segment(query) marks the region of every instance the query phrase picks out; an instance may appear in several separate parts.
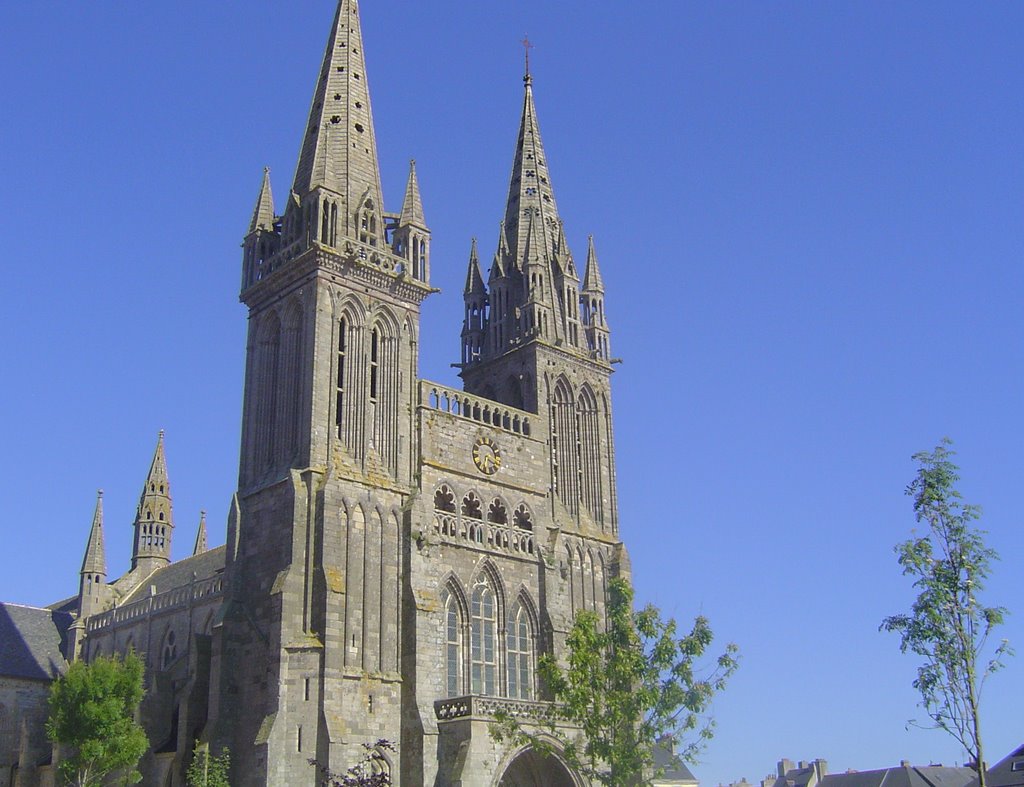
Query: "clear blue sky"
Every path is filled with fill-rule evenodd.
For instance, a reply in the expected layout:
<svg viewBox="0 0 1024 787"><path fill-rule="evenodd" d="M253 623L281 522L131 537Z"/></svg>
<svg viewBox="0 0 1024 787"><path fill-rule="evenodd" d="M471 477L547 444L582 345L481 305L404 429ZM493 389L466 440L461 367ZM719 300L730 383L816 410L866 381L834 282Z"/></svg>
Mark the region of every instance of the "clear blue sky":
<svg viewBox="0 0 1024 787"><path fill-rule="evenodd" d="M966 499L983 504L990 542L1002 555L988 597L1015 610L1004 632L1024 650L1024 611L1016 558L1023 554L1024 370L1024 5L1019 3L745 2L411 2L364 0L363 25L386 200L398 209L409 157L416 157L433 245L434 284L444 290L424 305L421 376L454 384L465 260L474 234L487 260L494 251L520 109L523 34L532 38L537 105L557 198L578 260L593 232L602 264L615 354L624 358L614 381L622 534L630 547L638 596L683 619L701 611L744 652L741 670L715 706L719 733L694 771L705 784L765 776L779 757L828 759L832 770L959 760L955 745L940 733L904 730L915 709L914 660L877 629L882 616L907 608L912 597L891 550L914 526L904 487L914 472L909 456L949 434L957 443ZM9 3L0 35L0 207L4 225L0 493L4 502L0 599L43 605L74 592L97 487L105 488L107 551L112 575L127 569L133 512L159 428L165 428L175 510L175 555L188 553L201 507L209 510L212 541L221 542L237 466L245 313L237 301L242 240L264 165L271 165L279 209L291 177L334 0L131 3ZM1023 740L1024 655L993 680L986 696L988 746L993 761Z"/></svg>

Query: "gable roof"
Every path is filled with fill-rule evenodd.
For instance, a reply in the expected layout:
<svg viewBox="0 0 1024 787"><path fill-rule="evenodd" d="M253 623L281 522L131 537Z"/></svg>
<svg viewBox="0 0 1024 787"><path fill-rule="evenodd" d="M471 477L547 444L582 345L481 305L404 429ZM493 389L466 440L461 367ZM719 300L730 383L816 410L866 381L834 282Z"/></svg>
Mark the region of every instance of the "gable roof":
<svg viewBox="0 0 1024 787"><path fill-rule="evenodd" d="M154 587L157 595L176 588L188 586L193 580L200 581L211 578L224 570L226 550L223 545L170 564L159 569L138 584L120 603L127 604L150 595L150 588Z"/></svg>
<svg viewBox="0 0 1024 787"><path fill-rule="evenodd" d="M52 680L63 673L68 666L63 653L67 643L67 633L73 619L69 613L0 602L0 675L33 680Z"/></svg>
<svg viewBox="0 0 1024 787"><path fill-rule="evenodd" d="M975 775L972 769L964 767L924 766L915 767L907 765L892 768L869 771L831 774L824 776L818 787L881 787L884 781L885 787L966 787L973 779Z"/></svg>

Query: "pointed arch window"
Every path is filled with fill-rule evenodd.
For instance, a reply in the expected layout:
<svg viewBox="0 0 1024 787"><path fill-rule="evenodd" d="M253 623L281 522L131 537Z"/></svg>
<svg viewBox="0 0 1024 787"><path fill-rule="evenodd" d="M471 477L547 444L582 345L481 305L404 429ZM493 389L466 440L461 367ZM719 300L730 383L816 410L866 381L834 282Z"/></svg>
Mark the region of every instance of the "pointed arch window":
<svg viewBox="0 0 1024 787"><path fill-rule="evenodd" d="M482 574L473 590L471 605L471 643L470 652L471 686L472 693L493 696L497 693L497 608L495 592L487 576Z"/></svg>
<svg viewBox="0 0 1024 787"><path fill-rule="evenodd" d="M532 624L530 617L524 605L520 603L516 607L508 623L507 636L507 653L508 697L529 700L533 698L533 666L534 654Z"/></svg>
<svg viewBox="0 0 1024 787"><path fill-rule="evenodd" d="M444 612L444 631L446 682L446 696L453 697L461 695L463 691L462 670L462 626L458 602L455 595L446 587L442 592L441 596Z"/></svg>
<svg viewBox="0 0 1024 787"><path fill-rule="evenodd" d="M345 388L346 357L348 338L348 321L346 317L342 317L339 322L336 358L335 427L337 435L341 437L341 429L344 422Z"/></svg>
<svg viewBox="0 0 1024 787"><path fill-rule="evenodd" d="M161 653L161 668L165 670L177 659L176 635L174 629L169 629L165 637L164 644Z"/></svg>

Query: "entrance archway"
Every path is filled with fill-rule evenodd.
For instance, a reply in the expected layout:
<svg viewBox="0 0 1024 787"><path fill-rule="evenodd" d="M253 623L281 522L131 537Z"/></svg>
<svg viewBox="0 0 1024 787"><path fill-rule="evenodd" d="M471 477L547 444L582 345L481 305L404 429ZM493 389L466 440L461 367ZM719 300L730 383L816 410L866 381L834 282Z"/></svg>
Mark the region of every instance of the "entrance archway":
<svg viewBox="0 0 1024 787"><path fill-rule="evenodd" d="M556 757L543 754L529 747L514 757L499 780L498 787L577 787L577 782L563 763Z"/></svg>

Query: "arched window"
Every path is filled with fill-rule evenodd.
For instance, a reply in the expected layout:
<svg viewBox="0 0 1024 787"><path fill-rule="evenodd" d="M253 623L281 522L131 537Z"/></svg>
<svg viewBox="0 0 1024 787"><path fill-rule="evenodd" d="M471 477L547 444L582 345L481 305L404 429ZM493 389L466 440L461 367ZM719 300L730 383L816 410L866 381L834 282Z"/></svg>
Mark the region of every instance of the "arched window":
<svg viewBox="0 0 1024 787"><path fill-rule="evenodd" d="M338 437L342 437L342 428L344 421L345 393L346 383L346 357L348 337L348 320L343 316L339 321L338 332L336 374L335 426Z"/></svg>
<svg viewBox="0 0 1024 787"><path fill-rule="evenodd" d="M176 641L176 635L173 629L169 629L165 637L161 655L161 668L165 670L177 659Z"/></svg>
<svg viewBox="0 0 1024 787"><path fill-rule="evenodd" d="M444 627L446 682L446 696L453 697L461 695L463 691L462 670L461 622L458 602L455 595L446 587L442 592L441 597L444 613Z"/></svg>
<svg viewBox="0 0 1024 787"><path fill-rule="evenodd" d="M533 531L533 526L531 513L524 504L520 504L514 511L513 519L514 527L529 531Z"/></svg>
<svg viewBox="0 0 1024 787"><path fill-rule="evenodd" d="M508 697L516 699L533 699L533 639L531 622L526 608L520 602L508 622L507 642Z"/></svg>
<svg viewBox="0 0 1024 787"><path fill-rule="evenodd" d="M456 513L456 507L454 493L447 485L443 485L436 490L434 497L434 510L450 513Z"/></svg>
<svg viewBox="0 0 1024 787"><path fill-rule="evenodd" d="M462 504L462 516L474 519L483 519L482 508L482 503L478 496L473 492L469 492L464 498Z"/></svg>
<svg viewBox="0 0 1024 787"><path fill-rule="evenodd" d="M506 525L508 521L507 509L500 498L494 498L490 504L488 509L487 520L492 523L500 525Z"/></svg>
<svg viewBox="0 0 1024 787"><path fill-rule="evenodd" d="M470 650L471 684L472 693L492 696L496 695L497 657L497 607L495 593L486 575L480 576L473 590L471 605L471 646Z"/></svg>

